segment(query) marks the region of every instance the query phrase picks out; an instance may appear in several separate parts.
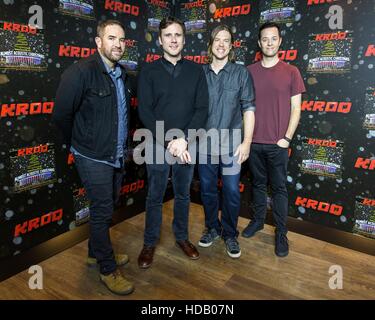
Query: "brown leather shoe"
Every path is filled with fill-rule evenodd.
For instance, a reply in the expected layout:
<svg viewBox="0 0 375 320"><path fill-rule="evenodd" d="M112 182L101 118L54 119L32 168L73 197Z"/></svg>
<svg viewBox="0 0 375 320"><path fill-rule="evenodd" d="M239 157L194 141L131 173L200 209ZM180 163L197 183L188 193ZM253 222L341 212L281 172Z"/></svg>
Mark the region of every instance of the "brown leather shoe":
<svg viewBox="0 0 375 320"><path fill-rule="evenodd" d="M176 246L182 249L183 252L191 259L195 260L199 258L199 253L198 251L192 243L188 240L185 240L181 241L176 241Z"/></svg>
<svg viewBox="0 0 375 320"><path fill-rule="evenodd" d="M144 245L142 250L138 258L138 264L139 268L146 269L150 267L153 261L153 258L155 250L155 246L148 246Z"/></svg>

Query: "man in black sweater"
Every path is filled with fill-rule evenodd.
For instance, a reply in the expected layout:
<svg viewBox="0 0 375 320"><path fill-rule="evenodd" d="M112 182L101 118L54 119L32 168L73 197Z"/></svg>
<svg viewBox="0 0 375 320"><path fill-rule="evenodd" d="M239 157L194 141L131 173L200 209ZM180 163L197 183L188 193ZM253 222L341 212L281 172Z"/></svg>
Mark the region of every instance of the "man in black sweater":
<svg viewBox="0 0 375 320"><path fill-rule="evenodd" d="M188 239L188 221L190 198L190 186L193 176L194 166L191 162L191 156L188 150L188 145L194 143L196 139L187 137L189 128L197 130L205 127L208 109L208 92L206 79L202 67L182 58L181 52L185 43L185 25L171 16L162 20L159 27L159 42L163 50L162 58L144 67L140 73L138 87L138 95L139 103L138 110L139 116L146 128L152 132L153 138L153 155L163 153L163 161L154 161L147 163L148 183L148 193L146 201L146 215L144 239L144 246L138 258L138 264L140 268L147 268L151 266L156 245L159 238L162 219L162 203L168 181L170 168L172 168L172 180L175 198L174 203L174 211L173 230L176 240L176 244L190 259L199 259L199 252ZM171 129L179 129L181 134L167 144L164 139L164 135L160 138L156 133L161 130L163 134ZM171 164L168 158L177 157L178 162ZM157 128L157 121L161 121L163 128Z"/></svg>

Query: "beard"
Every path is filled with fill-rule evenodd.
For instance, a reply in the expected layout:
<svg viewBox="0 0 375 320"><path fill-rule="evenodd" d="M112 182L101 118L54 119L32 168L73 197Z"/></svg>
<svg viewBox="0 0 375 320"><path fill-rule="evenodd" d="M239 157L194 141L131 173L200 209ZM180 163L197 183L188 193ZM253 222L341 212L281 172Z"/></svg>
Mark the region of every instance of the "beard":
<svg viewBox="0 0 375 320"><path fill-rule="evenodd" d="M101 54L110 61L114 63L120 61L124 53L124 51L119 51L113 52L115 51L111 49L101 50Z"/></svg>

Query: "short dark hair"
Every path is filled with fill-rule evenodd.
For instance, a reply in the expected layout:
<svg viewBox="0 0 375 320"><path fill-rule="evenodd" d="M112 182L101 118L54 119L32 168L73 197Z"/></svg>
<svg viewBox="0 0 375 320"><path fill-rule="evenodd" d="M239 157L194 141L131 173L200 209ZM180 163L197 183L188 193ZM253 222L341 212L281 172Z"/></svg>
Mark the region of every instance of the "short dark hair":
<svg viewBox="0 0 375 320"><path fill-rule="evenodd" d="M172 16L168 16L168 17L162 19L159 25L159 35L161 38L161 33L163 29L165 29L171 25L175 23L181 26L181 27L183 31L183 36L185 36L186 30L185 24L180 20Z"/></svg>
<svg viewBox="0 0 375 320"><path fill-rule="evenodd" d="M220 31L226 31L230 34L231 38L231 43L233 43L234 39L234 38L233 34L231 30L227 25L223 24L224 25L220 25L214 28L211 33L208 48L208 63L212 63L213 59L212 46L215 38ZM233 44L228 56L228 60L231 62L235 62L235 55L233 46Z"/></svg>
<svg viewBox="0 0 375 320"><path fill-rule="evenodd" d="M125 28L123 24L119 21L117 20L113 20L109 19L111 20L104 20L99 22L97 28L97 36L100 37L102 36L104 31L107 26L112 25L117 25L121 27L124 31L125 34Z"/></svg>
<svg viewBox="0 0 375 320"><path fill-rule="evenodd" d="M273 28L273 27L277 28L280 39L282 37L281 35L281 31L280 27L277 23L273 22L267 22L263 24L262 24L259 29L258 38L259 41L261 38L261 34L262 30L269 28Z"/></svg>

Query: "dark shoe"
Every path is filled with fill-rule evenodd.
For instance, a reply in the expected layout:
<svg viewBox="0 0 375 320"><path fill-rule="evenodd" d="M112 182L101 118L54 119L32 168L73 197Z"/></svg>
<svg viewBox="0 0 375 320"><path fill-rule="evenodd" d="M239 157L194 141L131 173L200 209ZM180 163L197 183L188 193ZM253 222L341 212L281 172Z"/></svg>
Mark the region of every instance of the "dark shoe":
<svg viewBox="0 0 375 320"><path fill-rule="evenodd" d="M212 245L214 241L219 239L220 237L215 228L209 230L206 228L201 238L198 243L199 246L202 247L208 247Z"/></svg>
<svg viewBox="0 0 375 320"><path fill-rule="evenodd" d="M232 258L239 258L241 255L241 250L238 242L236 238L229 238L225 240L227 254Z"/></svg>
<svg viewBox="0 0 375 320"><path fill-rule="evenodd" d="M153 258L155 250L155 246L147 246L145 244L138 258L138 264L139 268L146 269L150 267L153 261Z"/></svg>
<svg viewBox="0 0 375 320"><path fill-rule="evenodd" d="M116 264L117 266L121 266L126 264L129 262L129 258L128 255L124 254L115 254L115 258ZM95 267L97 266L97 262L96 258L90 257L88 257L87 260L87 265L90 267Z"/></svg>
<svg viewBox="0 0 375 320"><path fill-rule="evenodd" d="M250 222L246 228L242 231L241 235L246 238L249 238L255 235L256 232L263 229L264 228L264 224L263 223L255 222L254 220Z"/></svg>
<svg viewBox="0 0 375 320"><path fill-rule="evenodd" d="M277 232L275 236L275 254L279 257L284 257L288 255L289 251L288 239L286 235L284 233L278 232Z"/></svg>
<svg viewBox="0 0 375 320"><path fill-rule="evenodd" d="M199 253L198 251L192 243L188 240L185 240L181 241L176 241L176 246L182 249L182 250L189 258L194 260L199 258Z"/></svg>
<svg viewBox="0 0 375 320"><path fill-rule="evenodd" d="M126 295L131 293L135 290L133 284L124 278L119 270L117 269L112 273L108 275L106 275L100 274L100 279L107 287L110 291L116 294L122 295Z"/></svg>

